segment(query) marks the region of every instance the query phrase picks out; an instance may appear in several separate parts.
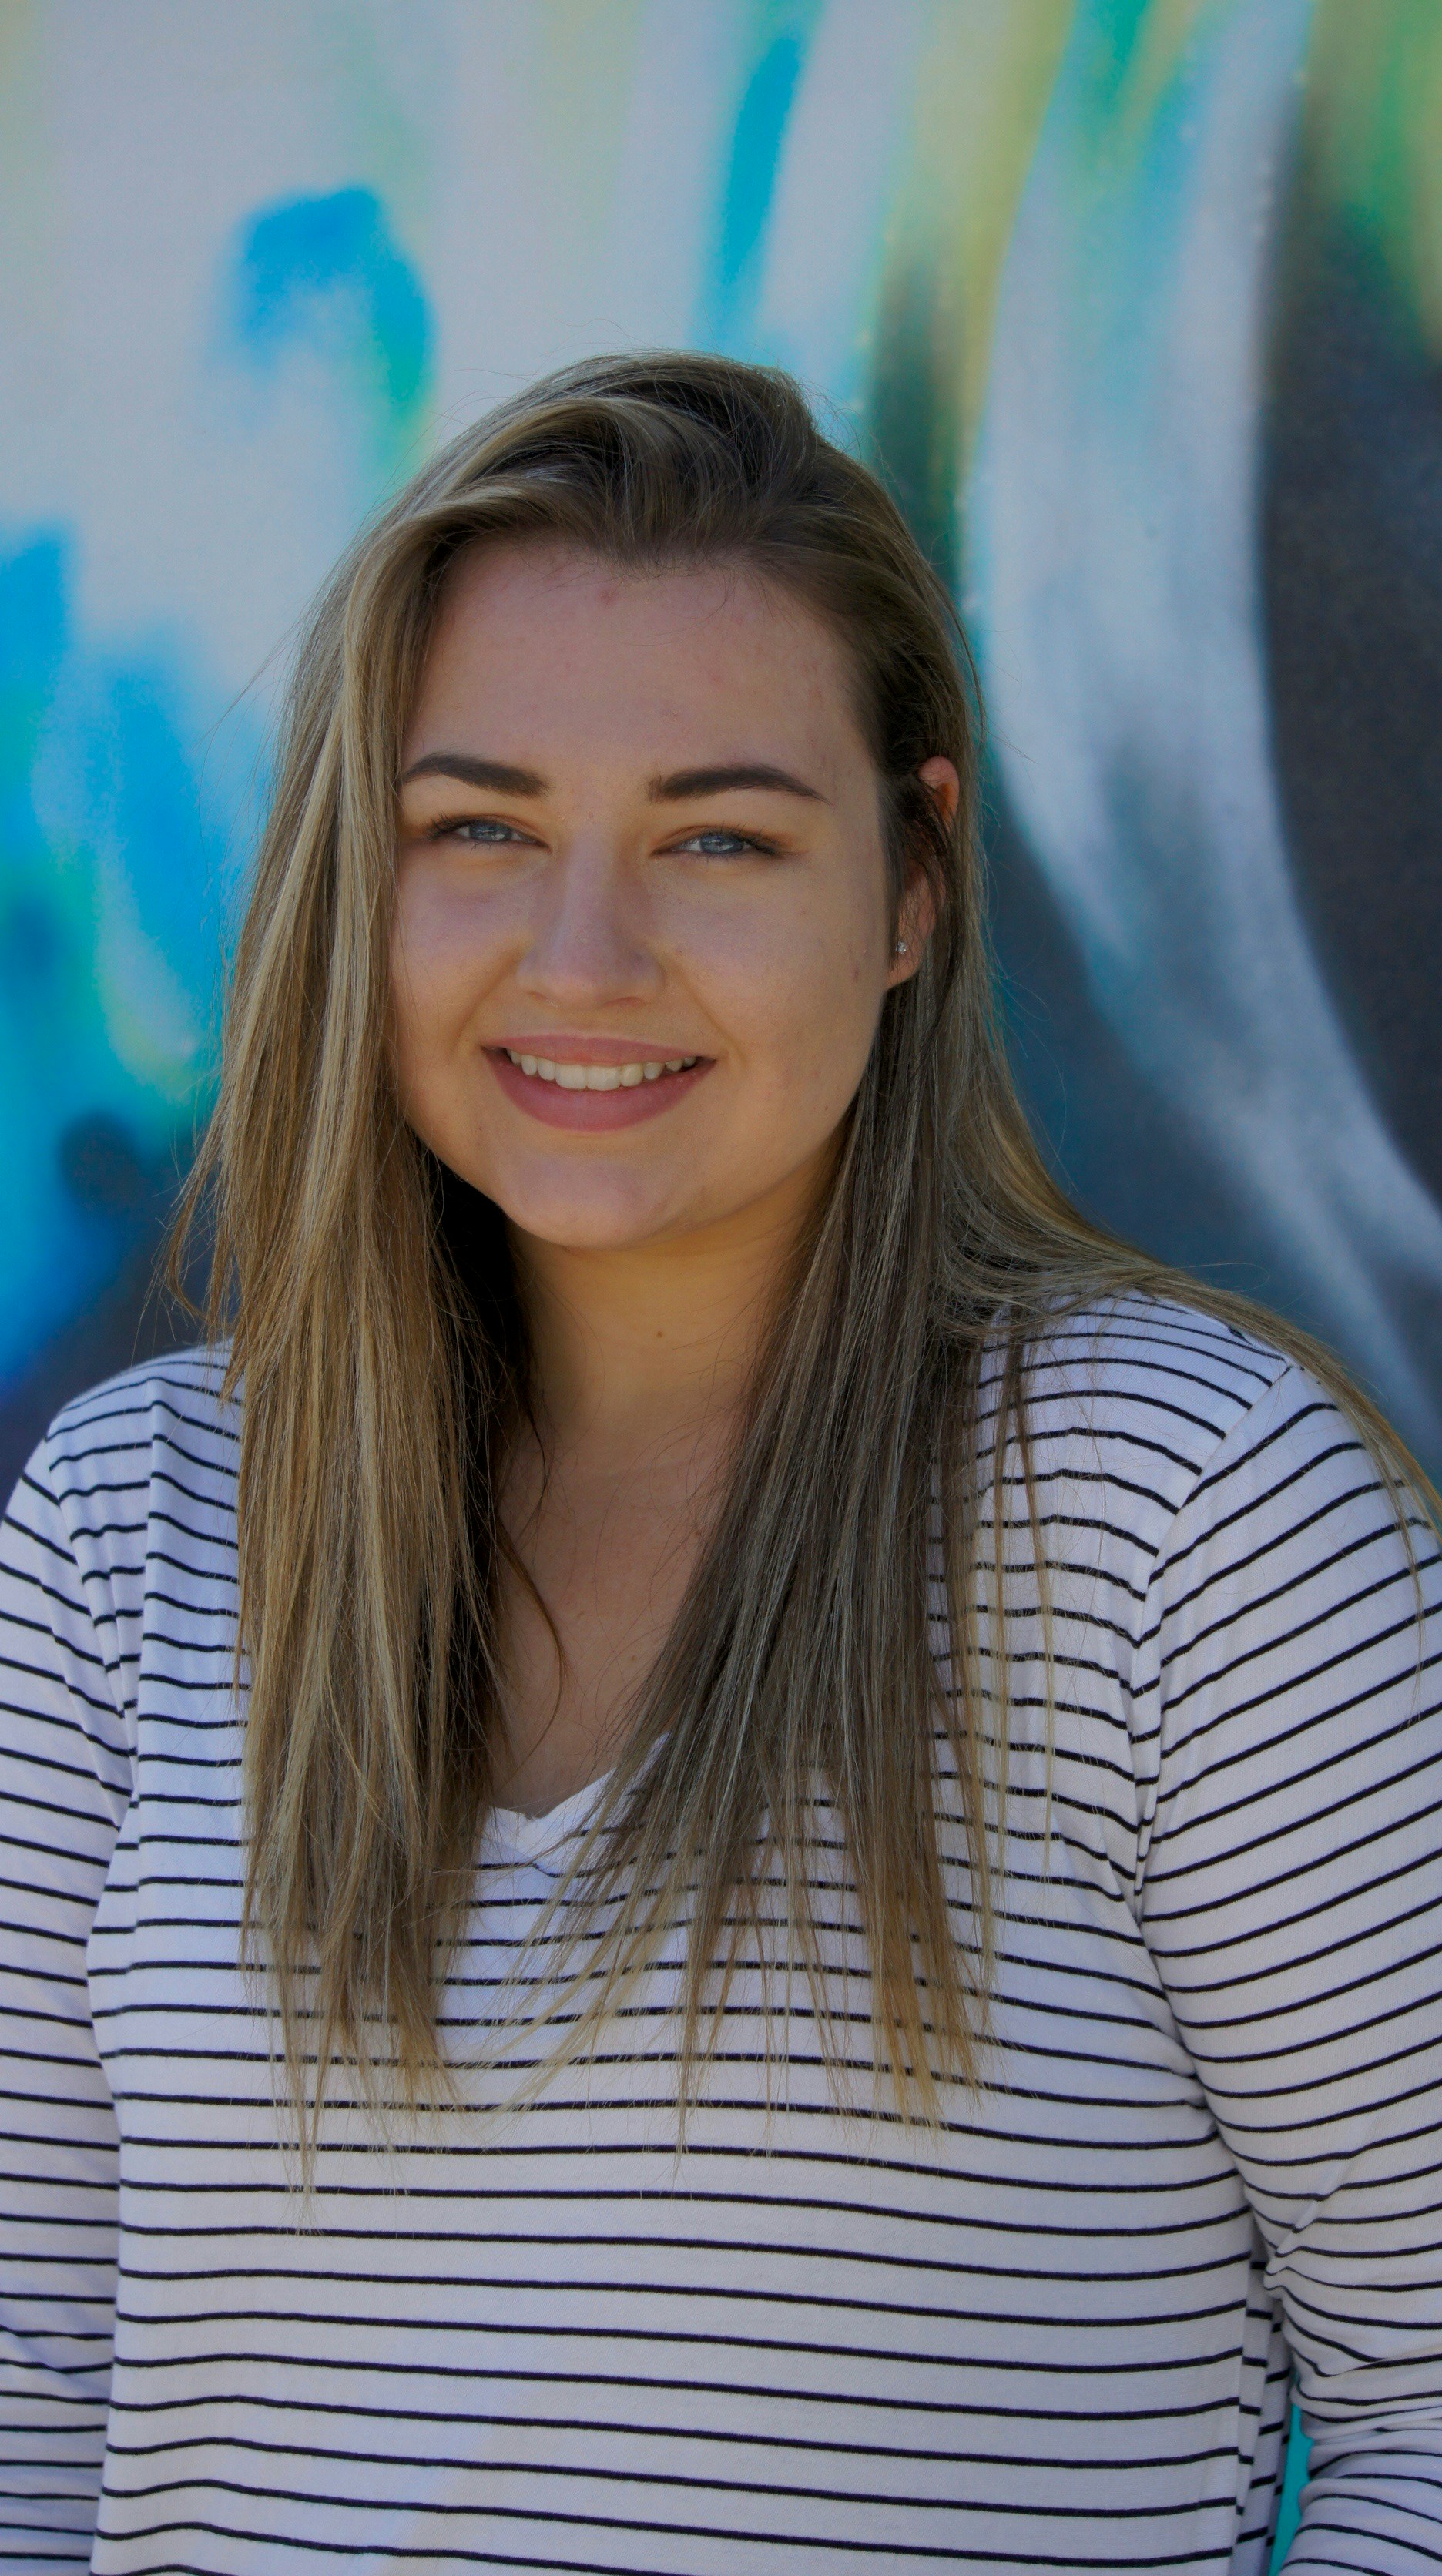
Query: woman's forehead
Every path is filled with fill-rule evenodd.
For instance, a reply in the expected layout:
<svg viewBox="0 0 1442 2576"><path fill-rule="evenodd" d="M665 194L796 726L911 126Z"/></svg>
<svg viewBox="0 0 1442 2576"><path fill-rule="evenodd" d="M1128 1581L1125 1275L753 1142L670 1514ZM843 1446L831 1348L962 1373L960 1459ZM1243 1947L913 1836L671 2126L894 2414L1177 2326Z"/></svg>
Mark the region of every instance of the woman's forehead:
<svg viewBox="0 0 1442 2576"><path fill-rule="evenodd" d="M854 685L847 658L830 626L791 591L739 560L635 567L553 540L499 540L470 550L451 575L435 627L407 744L408 760L425 754L436 727L520 722L557 736L609 727L618 740L739 722L791 739L800 736L834 760L861 746L853 712Z"/></svg>
<svg viewBox="0 0 1442 2576"><path fill-rule="evenodd" d="M518 619L543 624L582 615L674 635L679 630L737 631L754 639L769 628L788 635L793 648L802 633L835 652L835 640L828 624L794 590L761 565L733 553L635 563L567 539L545 535L516 535L478 541L457 556L443 587L432 641L442 648L461 635L505 627L513 634Z"/></svg>

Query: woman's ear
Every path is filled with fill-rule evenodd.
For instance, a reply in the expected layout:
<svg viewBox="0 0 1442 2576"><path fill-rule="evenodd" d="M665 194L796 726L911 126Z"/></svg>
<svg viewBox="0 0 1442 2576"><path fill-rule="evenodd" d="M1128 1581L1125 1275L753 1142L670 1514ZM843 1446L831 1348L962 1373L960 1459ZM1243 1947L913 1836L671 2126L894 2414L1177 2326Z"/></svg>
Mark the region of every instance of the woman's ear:
<svg viewBox="0 0 1442 2576"><path fill-rule="evenodd" d="M937 898L933 881L920 865L913 863L898 911L894 950L888 973L888 986L898 985L916 972L937 918ZM953 761L939 755L923 763L916 776L935 806L948 830L955 819L960 804L960 778Z"/></svg>
<svg viewBox="0 0 1442 2576"><path fill-rule="evenodd" d="M948 830L954 822L959 808L961 791L959 773L954 763L947 757L939 755L924 762L917 773L920 782L938 809Z"/></svg>

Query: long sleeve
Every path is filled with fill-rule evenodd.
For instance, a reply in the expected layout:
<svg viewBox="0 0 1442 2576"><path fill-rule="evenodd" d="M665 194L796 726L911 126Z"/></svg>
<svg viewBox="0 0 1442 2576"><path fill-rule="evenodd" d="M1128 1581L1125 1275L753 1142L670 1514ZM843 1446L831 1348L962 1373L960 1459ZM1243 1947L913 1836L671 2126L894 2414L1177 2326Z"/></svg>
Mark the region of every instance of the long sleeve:
<svg viewBox="0 0 1442 2576"><path fill-rule="evenodd" d="M117 2133L114 2110L91 2024L85 1948L129 1795L130 1757L113 1619L107 1620L104 1568L80 1563L42 1449L18 1487L0 1533L0 2030L5 2104L0 2242L0 2565L36 2570L89 2564L104 2446L115 2298Z"/></svg>
<svg viewBox="0 0 1442 2576"><path fill-rule="evenodd" d="M1313 2465L1287 2567L1433 2576L1442 2556L1442 1571L1432 1533L1414 1525L1415 1569L1386 1493L1346 1423L1304 1372L1289 1367L1226 1437L1175 1520L1152 1577L1134 1689L1142 1851L1141 1924L1177 2023L1255 2213L1292 2352Z"/></svg>

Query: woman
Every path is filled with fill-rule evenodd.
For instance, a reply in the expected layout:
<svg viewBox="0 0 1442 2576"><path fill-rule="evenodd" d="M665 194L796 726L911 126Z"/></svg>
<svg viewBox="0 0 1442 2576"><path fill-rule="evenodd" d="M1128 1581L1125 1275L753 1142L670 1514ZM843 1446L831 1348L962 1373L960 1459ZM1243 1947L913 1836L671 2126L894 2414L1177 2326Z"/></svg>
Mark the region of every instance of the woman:
<svg viewBox="0 0 1442 2576"><path fill-rule="evenodd" d="M890 2567L1264 2569L1293 2369L1316 2448L1295 2566L1420 2571L1442 2546L1437 2190L1437 1551L1406 1454L1332 1364L1291 1330L1162 1272L1082 1221L1043 1174L993 1033L975 849L976 751L945 598L877 483L822 438L786 380L709 357L601 361L545 383L456 442L358 543L305 642L229 1018L224 1087L190 1198L217 1226L213 1341L72 1404L24 1477L6 1527L14 2226L8 2551L24 2565L237 2571L336 2565L719 2572Z"/></svg>

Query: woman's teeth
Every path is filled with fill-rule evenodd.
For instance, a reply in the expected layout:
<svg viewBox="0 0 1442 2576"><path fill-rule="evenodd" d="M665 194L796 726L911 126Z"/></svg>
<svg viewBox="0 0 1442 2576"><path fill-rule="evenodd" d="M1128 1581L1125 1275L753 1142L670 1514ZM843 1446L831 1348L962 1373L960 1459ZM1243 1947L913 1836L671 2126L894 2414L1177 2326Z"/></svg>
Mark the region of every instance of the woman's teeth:
<svg viewBox="0 0 1442 2576"><path fill-rule="evenodd" d="M663 1072L673 1074L690 1068L698 1062L696 1055L662 1060L641 1060L619 1065L606 1065L558 1062L505 1048L508 1059L526 1074L571 1090L609 1091L657 1080Z"/></svg>

